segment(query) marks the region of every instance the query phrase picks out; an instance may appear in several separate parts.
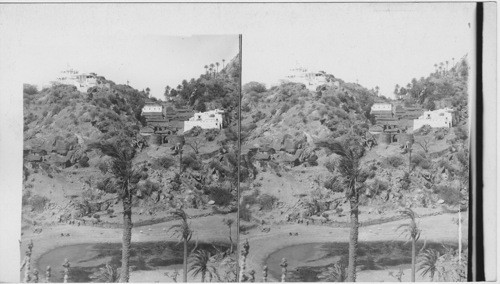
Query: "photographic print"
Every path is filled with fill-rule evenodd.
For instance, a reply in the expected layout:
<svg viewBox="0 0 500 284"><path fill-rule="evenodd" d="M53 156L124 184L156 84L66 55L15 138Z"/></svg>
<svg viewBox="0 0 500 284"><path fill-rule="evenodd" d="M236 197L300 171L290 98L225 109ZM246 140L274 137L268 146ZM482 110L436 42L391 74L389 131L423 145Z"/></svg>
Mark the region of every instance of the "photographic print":
<svg viewBox="0 0 500 284"><path fill-rule="evenodd" d="M474 68L474 4L415 4L405 3L292 5L282 16L282 30L265 31L244 40L241 137L241 169L242 173L240 207L240 281L285 282L369 282L466 281L468 258L469 160L471 75ZM266 5L268 14L278 10L278 6Z"/></svg>
<svg viewBox="0 0 500 284"><path fill-rule="evenodd" d="M38 67L26 72L23 94L24 119L21 263L21 282L235 282L237 278L237 181L238 115L241 71L239 35L147 36L93 36L92 40L76 35L67 38L38 42L31 40L31 46L39 52L27 54L25 60Z"/></svg>

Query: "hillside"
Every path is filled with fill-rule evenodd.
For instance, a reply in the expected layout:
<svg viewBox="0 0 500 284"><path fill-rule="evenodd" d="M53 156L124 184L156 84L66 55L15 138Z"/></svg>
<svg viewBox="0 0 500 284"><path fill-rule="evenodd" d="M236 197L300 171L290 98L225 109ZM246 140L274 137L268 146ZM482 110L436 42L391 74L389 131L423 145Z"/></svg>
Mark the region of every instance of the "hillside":
<svg viewBox="0 0 500 284"><path fill-rule="evenodd" d="M359 85L338 80L340 84L332 86L319 86L316 91L308 91L303 84L287 83L267 90L261 83L252 82L243 86L242 115L242 172L249 174L242 187L241 216L246 222L243 228L251 228L256 224L281 224L301 222L313 222L347 227L349 220L349 206L345 201L341 175L336 171L338 156L317 145L319 141L338 141L365 146L365 154L362 160L362 168L369 173L362 188L360 222L366 224L399 218L399 209L410 206L419 214L427 215L467 208L468 192L468 137L464 119L461 115L459 125L450 129L432 129L426 126L414 134L414 141L410 165L408 151L403 148L402 142L371 146L366 143L368 136L367 130L373 125L373 118L369 111L374 102L390 101ZM431 101L437 105L447 101L462 111L465 107L467 77L458 67L446 73L435 74L421 80L427 89L420 101L411 102L415 106L422 106ZM454 92L442 93L443 85L454 85Z"/></svg>
<svg viewBox="0 0 500 284"><path fill-rule="evenodd" d="M139 224L164 220L168 217L168 211L179 206L186 208L190 214L200 215L235 212L236 178L234 170L236 163L236 146L237 132L234 125L222 130L203 130L197 127L184 135L185 145L183 149L182 170L180 174L180 161L178 151L173 150L173 142L159 146L149 145L148 141L139 134L139 130L145 123L141 110L149 95L125 85L117 85L110 81L109 88L90 88L87 93L77 91L74 86L62 85L51 87L38 92L33 86L25 85L24 100L24 161L23 216L24 224L44 224L64 222L92 223L103 226L119 226L122 218L115 218L121 211L121 206L116 205L114 195L105 193L105 180L108 176L109 158L88 146L94 143L126 143L134 147L138 152L134 165L147 173L147 181L141 184L145 192L151 193L150 198L142 199L134 205L134 218ZM229 76L218 78L216 84L226 91L235 87Z"/></svg>

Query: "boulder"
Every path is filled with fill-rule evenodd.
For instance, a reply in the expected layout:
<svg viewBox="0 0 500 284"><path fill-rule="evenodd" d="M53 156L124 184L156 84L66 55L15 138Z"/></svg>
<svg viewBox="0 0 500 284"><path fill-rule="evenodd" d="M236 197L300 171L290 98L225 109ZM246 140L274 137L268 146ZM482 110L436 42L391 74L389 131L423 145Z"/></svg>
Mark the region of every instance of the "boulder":
<svg viewBox="0 0 500 284"><path fill-rule="evenodd" d="M268 160L270 159L270 155L268 153L262 152L258 152L254 157L254 159L259 160Z"/></svg>

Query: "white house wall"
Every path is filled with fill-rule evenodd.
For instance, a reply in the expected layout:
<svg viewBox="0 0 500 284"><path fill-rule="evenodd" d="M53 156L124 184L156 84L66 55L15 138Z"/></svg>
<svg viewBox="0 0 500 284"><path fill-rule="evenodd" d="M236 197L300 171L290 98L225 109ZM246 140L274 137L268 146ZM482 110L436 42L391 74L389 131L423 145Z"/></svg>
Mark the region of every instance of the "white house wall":
<svg viewBox="0 0 500 284"><path fill-rule="evenodd" d="M142 112L162 112L162 106L158 105L145 105L142 110Z"/></svg>
<svg viewBox="0 0 500 284"><path fill-rule="evenodd" d="M222 123L221 121L211 120L200 120L194 121L188 120L190 121L184 121L184 132L186 132L197 126L201 127L203 129L222 129Z"/></svg>

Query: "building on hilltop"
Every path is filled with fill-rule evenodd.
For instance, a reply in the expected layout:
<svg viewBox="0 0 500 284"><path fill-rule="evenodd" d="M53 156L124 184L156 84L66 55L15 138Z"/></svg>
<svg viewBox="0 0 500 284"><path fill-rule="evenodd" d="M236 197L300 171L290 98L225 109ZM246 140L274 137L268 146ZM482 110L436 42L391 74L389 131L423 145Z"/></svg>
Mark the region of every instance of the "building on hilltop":
<svg viewBox="0 0 500 284"><path fill-rule="evenodd" d="M197 126L201 127L203 129L221 129L225 126L223 124L224 118L224 111L219 109L215 109L210 111L197 113L187 121L184 122L184 132L186 132Z"/></svg>
<svg viewBox="0 0 500 284"><path fill-rule="evenodd" d="M413 129L414 131L420 128L425 125L429 125L431 127L435 128L444 127L448 128L452 127L455 121L454 116L454 110L449 108L444 108L446 109L441 109L433 111L425 111L423 115L413 121Z"/></svg>
<svg viewBox="0 0 500 284"><path fill-rule="evenodd" d="M97 78L97 75L93 73L79 73L79 71L74 69L68 69L63 71L62 71L56 80L51 82L52 85L72 85L74 86L79 90L77 91L86 92L88 88L94 87L100 85Z"/></svg>
<svg viewBox="0 0 500 284"><path fill-rule="evenodd" d="M287 78L282 81L287 82L292 82L301 83L305 85L307 89L315 91L317 87L326 84L330 84L339 87L338 82L331 81L330 77L333 77L333 75L329 75L322 71L314 72L310 72L305 68L301 67L297 67L290 70L290 74L285 77Z"/></svg>

